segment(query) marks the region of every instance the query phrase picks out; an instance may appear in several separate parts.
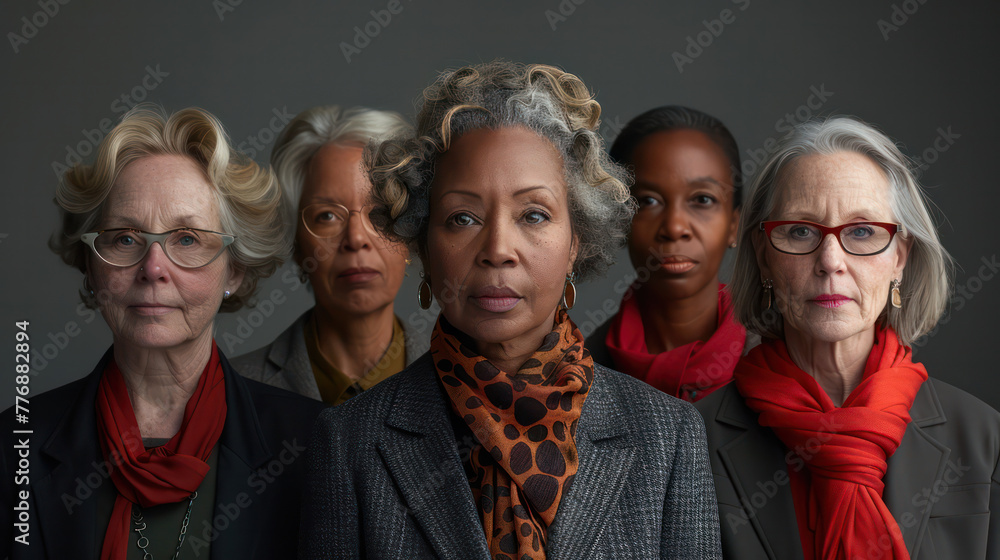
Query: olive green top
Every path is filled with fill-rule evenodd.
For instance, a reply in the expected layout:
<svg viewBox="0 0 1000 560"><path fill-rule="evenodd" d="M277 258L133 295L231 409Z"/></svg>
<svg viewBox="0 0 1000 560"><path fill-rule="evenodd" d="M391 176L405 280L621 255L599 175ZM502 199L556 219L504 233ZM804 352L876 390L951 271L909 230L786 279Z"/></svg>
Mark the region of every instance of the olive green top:
<svg viewBox="0 0 1000 560"><path fill-rule="evenodd" d="M193 504L187 532L178 560L201 558L208 559L213 536L218 534L217 529L224 529L228 525L229 519L219 520L218 527L212 527L212 517L215 512L216 481L218 444L208 457L209 472L198 489L198 495ZM133 512L140 509L146 528L142 533L148 540L147 551L151 553L154 560L171 560L176 550L178 538L189 500L143 508L133 504ZM98 542L102 544L117 496L116 492L100 492L97 512ZM142 560L143 554L137 545L139 536L130 520L127 560ZM143 442L147 449L166 444L168 439L143 438ZM114 483L108 477L104 483L114 490Z"/></svg>

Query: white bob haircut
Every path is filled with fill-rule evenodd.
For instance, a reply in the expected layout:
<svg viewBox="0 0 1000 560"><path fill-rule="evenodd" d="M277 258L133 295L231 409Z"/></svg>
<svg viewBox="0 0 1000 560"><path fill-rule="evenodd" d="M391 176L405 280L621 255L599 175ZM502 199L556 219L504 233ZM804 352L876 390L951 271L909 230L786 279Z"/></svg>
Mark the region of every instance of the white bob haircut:
<svg viewBox="0 0 1000 560"><path fill-rule="evenodd" d="M412 134L412 126L398 113L359 107L344 109L334 105L313 107L298 114L285 128L276 142L271 157L271 164L285 193L289 216L289 234L293 239L297 228L299 203L311 160L320 149L329 144L365 146L372 142L380 142L389 138Z"/></svg>
<svg viewBox="0 0 1000 560"><path fill-rule="evenodd" d="M929 200L915 178L913 165L887 136L872 126L852 117L840 116L803 122L781 141L777 149L764 163L750 185L743 206L733 278L729 287L732 294L735 318L750 331L762 336L783 339L783 320L774 309L766 309L765 294L753 242L766 243L758 224L769 219L773 211L782 170L797 158L812 154L829 155L841 152L853 152L867 157L880 168L887 178L890 188L890 205L896 220L903 225L912 243L901 280L902 309L897 309L887 304L878 321L892 327L903 344L908 345L933 329L944 312L950 293L954 267L953 260L940 242L936 226L928 209Z"/></svg>

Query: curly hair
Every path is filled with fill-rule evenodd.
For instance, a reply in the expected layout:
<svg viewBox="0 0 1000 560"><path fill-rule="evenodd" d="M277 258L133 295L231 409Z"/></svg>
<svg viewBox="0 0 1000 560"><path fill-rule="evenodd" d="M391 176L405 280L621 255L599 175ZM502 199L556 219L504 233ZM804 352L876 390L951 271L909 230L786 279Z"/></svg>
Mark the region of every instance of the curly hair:
<svg viewBox="0 0 1000 560"><path fill-rule="evenodd" d="M445 72L423 92L423 105L418 114L416 136L385 141L366 150L365 165L373 185L372 221L379 230L390 239L408 244L424 259L426 255L430 189L434 179L436 159L458 138L468 131L485 128L525 127L551 142L562 156L573 232L578 241L578 255L572 270L582 280L602 274L613 264L616 251L624 245L636 206L627 186L630 179L626 170L610 160L597 133L601 108L582 81L574 75L548 65L528 65L499 60Z"/></svg>
<svg viewBox="0 0 1000 560"><path fill-rule="evenodd" d="M161 109L145 103L129 111L99 145L93 165L79 164L68 170L57 188L55 201L60 208L62 226L51 237L49 246L65 263L86 273L88 247L81 240L81 235L96 228L108 196L118 176L128 164L146 156L170 154L192 158L203 171L214 189L222 229L236 236L234 243L228 247L232 266L244 272L242 284L232 296L222 302L220 311L236 311L251 300L260 279L270 276L291 253L291 241L285 234L283 220L285 210L280 188L272 172L262 167L231 147L227 134L218 119L203 109L187 108L167 116ZM90 308L96 308L95 298L81 291L82 301Z"/></svg>

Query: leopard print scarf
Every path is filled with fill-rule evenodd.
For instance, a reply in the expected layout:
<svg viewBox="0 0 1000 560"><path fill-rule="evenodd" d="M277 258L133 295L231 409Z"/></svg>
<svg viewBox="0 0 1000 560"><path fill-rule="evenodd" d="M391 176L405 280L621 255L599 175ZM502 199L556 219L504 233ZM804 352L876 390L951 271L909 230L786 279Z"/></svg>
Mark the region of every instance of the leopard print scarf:
<svg viewBox="0 0 1000 560"><path fill-rule="evenodd" d="M557 313L553 331L546 335L537 351L513 375L503 372L474 350L474 341L440 317L432 335L431 354L454 411L472 431L478 443L469 455L470 486L480 512L492 558L544 560L547 528L553 522L560 502L568 492L578 468L575 438L577 425L583 405L594 378L594 362L584 345L583 336L562 307Z"/></svg>

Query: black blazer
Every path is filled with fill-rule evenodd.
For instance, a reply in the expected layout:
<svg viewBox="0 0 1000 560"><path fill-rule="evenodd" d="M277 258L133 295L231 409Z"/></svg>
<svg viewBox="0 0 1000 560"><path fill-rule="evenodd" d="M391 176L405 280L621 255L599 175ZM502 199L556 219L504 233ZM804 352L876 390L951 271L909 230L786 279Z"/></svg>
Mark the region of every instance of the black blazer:
<svg viewBox="0 0 1000 560"><path fill-rule="evenodd" d="M96 430L96 395L101 375L113 354L110 349L87 377L30 399L30 436L12 434L12 430L25 427L15 423L13 408L2 413L0 440L0 490L3 506L0 512L0 534L3 544L2 553L13 559L82 559L100 547L107 528L95 525L98 500L96 491L70 509L63 500L76 499L77 486L92 473L102 473L96 466L104 461ZM219 439L215 515L226 515L231 521L211 544L210 560L291 558L295 556L304 450L313 421L324 408L323 404L284 390L241 378L219 352L225 380L227 413L223 431ZM13 485L17 461L14 448L17 436L30 438L29 546L14 542L13 517L14 492L25 488ZM248 497L251 503L234 518L231 504L245 504ZM113 485L110 479L102 475L100 485ZM228 513L219 508L230 504ZM199 527L194 534L202 535Z"/></svg>
<svg viewBox="0 0 1000 560"><path fill-rule="evenodd" d="M340 406L328 409L319 418L309 448L299 557L309 559L400 558L490 559L483 527L462 463L448 402L428 353L410 367ZM689 560L720 558L718 518L706 454L702 421L692 406L625 375L597 366L593 385L582 409L576 439L580 467L548 533L547 557L551 559L670 558ZM461 444L468 451L471 441Z"/></svg>
<svg viewBox="0 0 1000 560"><path fill-rule="evenodd" d="M976 398L939 380L928 379L921 387L910 410L911 421L896 452L889 458L883 499L899 525L913 560L971 560L1000 558L1000 414ZM706 423L712 467L718 499L724 557L734 560L795 560L803 557L788 476L788 467L805 468L803 464L787 450L771 429L759 426L757 414L748 408L733 383L695 404Z"/></svg>

